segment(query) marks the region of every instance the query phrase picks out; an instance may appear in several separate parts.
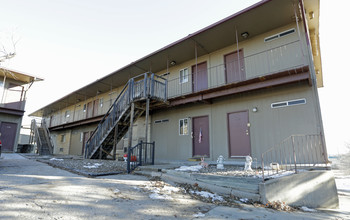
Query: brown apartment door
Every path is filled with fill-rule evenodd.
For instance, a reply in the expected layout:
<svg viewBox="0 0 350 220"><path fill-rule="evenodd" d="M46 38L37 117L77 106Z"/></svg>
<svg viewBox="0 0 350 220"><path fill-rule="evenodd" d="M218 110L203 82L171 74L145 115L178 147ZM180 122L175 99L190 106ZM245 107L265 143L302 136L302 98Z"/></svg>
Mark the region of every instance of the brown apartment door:
<svg viewBox="0 0 350 220"><path fill-rule="evenodd" d="M98 100L94 100L93 103L93 111L92 115L95 116L99 115L98 114L98 112L99 100L97 99Z"/></svg>
<svg viewBox="0 0 350 220"><path fill-rule="evenodd" d="M83 135L83 142L82 151L82 155L84 155L85 147L86 142L87 142L90 137L89 132L84 132Z"/></svg>
<svg viewBox="0 0 350 220"><path fill-rule="evenodd" d="M201 156L208 157L210 156L209 151L209 117L207 116L202 116L198 117L194 117L192 120L192 131L193 151L193 156Z"/></svg>
<svg viewBox="0 0 350 220"><path fill-rule="evenodd" d="M250 137L248 121L248 111L240 111L242 112L238 112L228 113L228 126L229 146L229 150L230 156L246 156L251 154Z"/></svg>
<svg viewBox="0 0 350 220"><path fill-rule="evenodd" d="M246 79L245 69L244 62L244 57L243 50L239 50L239 53L236 51L232 53L225 55L224 59L225 61L225 67L226 83L229 83L242 81Z"/></svg>
<svg viewBox="0 0 350 220"><path fill-rule="evenodd" d="M192 91L195 92L204 90L208 88L208 79L207 68L207 64L208 63L205 62L192 66L192 87L193 87Z"/></svg>
<svg viewBox="0 0 350 220"><path fill-rule="evenodd" d="M87 103L86 114L86 118L88 118L92 117L93 113L93 107L92 102L88 102L90 103Z"/></svg>
<svg viewBox="0 0 350 220"><path fill-rule="evenodd" d="M2 151L13 151L15 140L17 129L17 125L16 123L2 122L0 128L1 136L0 138L2 143Z"/></svg>

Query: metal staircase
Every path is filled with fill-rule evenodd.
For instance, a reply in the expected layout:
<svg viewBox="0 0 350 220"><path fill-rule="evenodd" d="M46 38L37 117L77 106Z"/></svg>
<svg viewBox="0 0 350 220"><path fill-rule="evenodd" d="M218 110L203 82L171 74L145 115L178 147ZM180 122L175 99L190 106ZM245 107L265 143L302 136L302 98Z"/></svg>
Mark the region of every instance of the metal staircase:
<svg viewBox="0 0 350 220"><path fill-rule="evenodd" d="M90 137L85 146L85 150L84 154L85 158L94 159L105 159L109 155L114 156L110 154L113 149L115 149L117 144L127 132L132 125L134 121L146 111L148 114L149 102L153 105L160 103L164 103L167 99L167 80L152 73L148 72L132 78L129 80L112 105L98 125L97 127ZM131 139L129 136L129 142Z"/></svg>
<svg viewBox="0 0 350 220"><path fill-rule="evenodd" d="M49 155L53 154L53 150L54 146L52 141L50 135L49 131L46 125L46 123L44 119L40 121L33 119L31 122L31 136L32 134L37 145L37 151L39 155Z"/></svg>

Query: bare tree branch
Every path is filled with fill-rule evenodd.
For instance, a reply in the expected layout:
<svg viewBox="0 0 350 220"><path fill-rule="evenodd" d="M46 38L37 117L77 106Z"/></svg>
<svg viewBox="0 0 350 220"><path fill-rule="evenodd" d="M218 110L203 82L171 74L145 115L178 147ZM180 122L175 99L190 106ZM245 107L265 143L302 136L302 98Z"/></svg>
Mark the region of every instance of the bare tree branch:
<svg viewBox="0 0 350 220"><path fill-rule="evenodd" d="M0 51L0 65L6 61L12 58L16 55L16 46L19 41L19 39L17 40L16 41L13 33L12 33L10 38L10 43L11 45L7 47L6 48L5 44L6 43L0 42L0 44L2 48ZM6 41L6 37L7 36L3 37L4 41Z"/></svg>

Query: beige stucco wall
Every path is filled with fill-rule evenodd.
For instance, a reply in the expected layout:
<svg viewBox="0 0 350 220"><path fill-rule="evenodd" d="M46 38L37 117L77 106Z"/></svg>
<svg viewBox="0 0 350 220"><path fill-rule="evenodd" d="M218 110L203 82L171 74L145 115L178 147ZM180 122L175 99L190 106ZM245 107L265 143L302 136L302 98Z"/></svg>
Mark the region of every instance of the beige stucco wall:
<svg viewBox="0 0 350 220"><path fill-rule="evenodd" d="M64 130L60 131L52 132L52 136L55 136L55 148L57 153L62 154L78 155L82 155L83 140L82 138L84 132L90 132L94 131L98 124L99 123L95 123L95 124L87 126L80 126L72 129L68 131ZM132 146L136 145L140 140L145 141L145 117L139 117L135 122L133 127L133 131ZM128 146L128 140L127 135L118 143L117 149L119 153L123 151L123 148ZM66 140L64 143L60 142L60 135L69 133L69 135L66 135ZM148 140L150 140L150 131L151 117L149 117L149 127ZM59 148L64 148L64 152L59 152ZM69 146L68 151L66 150L68 142Z"/></svg>
<svg viewBox="0 0 350 220"><path fill-rule="evenodd" d="M207 115L209 116L210 150L210 159L215 161L220 154L228 158L228 151L229 147L228 143L227 118L228 113L245 110L249 110L250 134L251 148L252 156L260 161L260 155L269 148L279 143L288 136L295 134L316 134L320 132L315 114L316 109L313 94L310 86L304 85L285 86L247 94L243 95L238 95L213 101L212 104L193 104L157 112L152 115L152 138L156 143L156 159L187 159L192 157L192 142L191 135L179 136L179 119ZM306 104L275 109L271 109L271 103L282 101L292 100L301 98L306 98ZM154 120L160 120L162 119L170 119L167 123L154 124ZM258 107L258 112L252 113L252 107ZM190 132L192 129L192 122L190 119Z"/></svg>
<svg viewBox="0 0 350 220"><path fill-rule="evenodd" d="M63 130L65 131L57 132L51 132L51 137L53 141L54 145L54 154L67 154L69 153L70 143L71 134L71 130ZM62 135L64 135L64 141L62 141Z"/></svg>
<svg viewBox="0 0 350 220"><path fill-rule="evenodd" d="M72 129L70 139L70 143L69 154L72 155L82 155L83 141L83 133L85 132L89 132L90 135L90 132L94 131L97 125L97 123L93 125L84 126L80 126Z"/></svg>

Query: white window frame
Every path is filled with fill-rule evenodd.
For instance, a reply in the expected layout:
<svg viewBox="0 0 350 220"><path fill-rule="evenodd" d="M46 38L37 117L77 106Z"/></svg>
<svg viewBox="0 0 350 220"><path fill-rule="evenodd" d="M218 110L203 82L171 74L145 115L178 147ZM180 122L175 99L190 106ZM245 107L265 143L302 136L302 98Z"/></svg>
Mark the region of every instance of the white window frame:
<svg viewBox="0 0 350 220"><path fill-rule="evenodd" d="M276 108L280 108L293 106L306 104L307 102L306 103L306 98L300 98L302 99L297 99L285 101L279 102L271 103L271 108L275 109ZM294 104L290 104L291 102L295 102L296 101L303 101L302 103ZM274 106L279 104L285 104L280 106Z"/></svg>
<svg viewBox="0 0 350 220"><path fill-rule="evenodd" d="M64 143L66 139L66 135L64 134L62 134L60 138L60 142L63 143Z"/></svg>
<svg viewBox="0 0 350 220"><path fill-rule="evenodd" d="M100 98L99 101L99 105L101 109L103 106L103 98Z"/></svg>
<svg viewBox="0 0 350 220"><path fill-rule="evenodd" d="M187 66L186 68L180 69L179 71L180 81L179 79L179 84L187 83L189 80L189 69ZM187 71L187 74L185 74L185 71Z"/></svg>
<svg viewBox="0 0 350 220"><path fill-rule="evenodd" d="M83 142L84 133L82 131L80 134L80 142Z"/></svg>
<svg viewBox="0 0 350 220"><path fill-rule="evenodd" d="M179 135L181 136L188 135L189 133L189 119L187 118L182 118L184 119L179 119Z"/></svg>
<svg viewBox="0 0 350 220"><path fill-rule="evenodd" d="M294 33L296 32L295 28L291 28L291 29L286 30L276 34L272 35L268 37L264 38L264 42L269 42L277 39L282 38L289 35ZM287 33L290 32L292 33Z"/></svg>

